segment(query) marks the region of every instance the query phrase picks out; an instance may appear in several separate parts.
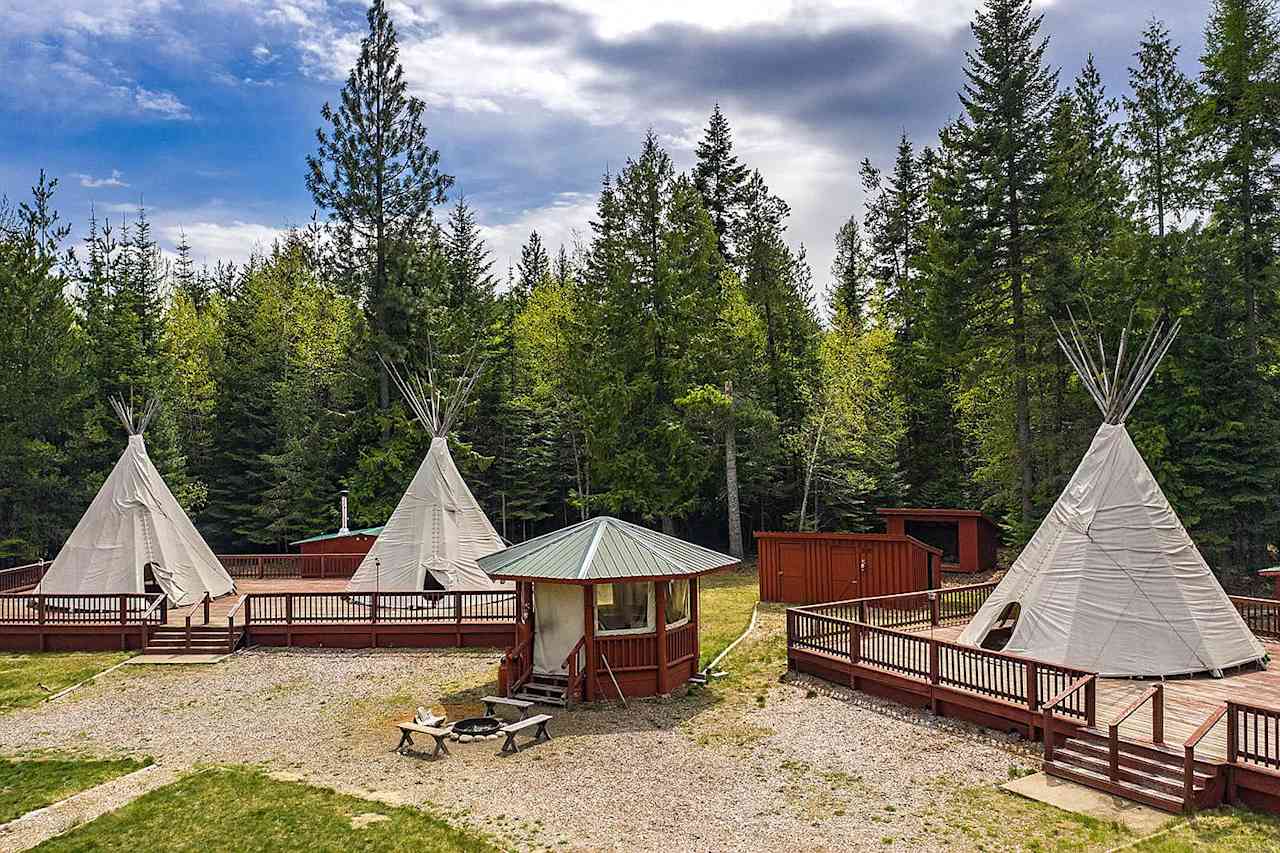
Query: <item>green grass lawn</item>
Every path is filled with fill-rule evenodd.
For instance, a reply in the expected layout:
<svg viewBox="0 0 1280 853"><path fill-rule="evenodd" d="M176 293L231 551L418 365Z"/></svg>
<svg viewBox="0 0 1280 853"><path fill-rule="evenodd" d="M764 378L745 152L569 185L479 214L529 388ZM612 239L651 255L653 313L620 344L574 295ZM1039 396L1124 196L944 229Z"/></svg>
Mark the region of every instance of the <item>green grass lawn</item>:
<svg viewBox="0 0 1280 853"><path fill-rule="evenodd" d="M234 850L246 853L276 851L428 851L444 853L455 851L497 851L495 844L478 833L454 827L427 812L415 808L391 806L300 783L278 781L248 769L224 768L199 772L151 792L126 806L34 848L42 853L57 851L177 851Z"/></svg>
<svg viewBox="0 0 1280 853"><path fill-rule="evenodd" d="M0 823L6 822L122 775L135 771L149 764L149 760L122 759L104 760L44 759L32 760L0 759Z"/></svg>
<svg viewBox="0 0 1280 853"><path fill-rule="evenodd" d="M706 666L745 630L750 621L752 609L758 600L758 582L755 567L752 565L739 569L714 573L698 580L701 589L699 618L700 650L699 670Z"/></svg>
<svg viewBox="0 0 1280 853"><path fill-rule="evenodd" d="M33 706L54 693L80 682L128 658L132 654L127 652L81 652L51 653L0 653L0 713L17 708Z"/></svg>

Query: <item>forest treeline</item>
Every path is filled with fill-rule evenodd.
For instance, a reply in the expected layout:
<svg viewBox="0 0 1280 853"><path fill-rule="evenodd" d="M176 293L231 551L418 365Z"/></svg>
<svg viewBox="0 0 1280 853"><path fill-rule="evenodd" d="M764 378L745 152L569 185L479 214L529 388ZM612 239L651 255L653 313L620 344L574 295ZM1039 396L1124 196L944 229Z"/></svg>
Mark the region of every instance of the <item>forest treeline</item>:
<svg viewBox="0 0 1280 853"><path fill-rule="evenodd" d="M1024 542L1067 482L1100 419L1057 346L1052 321L1073 314L1112 343L1125 324L1144 331L1162 311L1183 319L1181 336L1129 421L1140 449L1211 564L1221 572L1273 563L1278 530L1280 353L1275 332L1280 142L1280 29L1273 0L1215 0L1196 74L1183 74L1176 40L1157 19L1138 34L1124 91L1107 91L1090 55L1074 71L1049 66L1041 19L1024 0L990 0L976 14L955 115L926 146L903 135L892 162L862 164L866 204L832 226L837 259L818 283L802 248L787 238L788 204L735 152L728 118L715 107L688 173L679 172L653 132L644 135L621 169L602 178L596 214L578 245L549 247L531 233L516 268L496 270L471 209L428 138L425 106L406 92L391 20L378 0L357 65L335 105L327 107L303 176L322 215L239 265L195 266L186 245L164 259L143 211L121 223L90 218L80 246L55 212L55 181L41 176L27 202L4 207L0 229L0 555L53 555L117 459L124 439L107 406L108 395L162 398L164 406L146 438L155 463L216 550L268 550L336 526L336 493L350 489L354 526L385 521L430 443L388 381L378 354L447 383L473 362L485 372L450 442L461 469L500 532L513 542L592 514L614 513L735 549L730 532L764 528L874 529L876 505L979 506L1003 521L1009 544Z"/></svg>

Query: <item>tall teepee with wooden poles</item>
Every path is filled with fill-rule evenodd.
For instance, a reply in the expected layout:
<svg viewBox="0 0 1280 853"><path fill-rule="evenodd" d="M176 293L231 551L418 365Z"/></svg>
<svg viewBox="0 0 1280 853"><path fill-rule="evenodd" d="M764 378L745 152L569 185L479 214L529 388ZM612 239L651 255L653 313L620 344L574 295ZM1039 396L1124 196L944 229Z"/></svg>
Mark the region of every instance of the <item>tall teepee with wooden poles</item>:
<svg viewBox="0 0 1280 853"><path fill-rule="evenodd" d="M478 558L506 547L458 471L448 448L447 435L463 410L480 374L480 368L469 363L448 389L442 391L429 367L426 379L414 374L406 376L383 358L385 366L419 422L433 435L430 448L400 501L350 581L347 590L360 592L434 589L455 590L492 590L509 588L509 584L493 581L477 565Z"/></svg>
<svg viewBox="0 0 1280 853"><path fill-rule="evenodd" d="M1109 361L1100 337L1090 342L1072 318L1068 335L1058 328L1059 343L1103 415L1103 422L1071 480L1021 554L959 638L963 644L993 648L1111 676L1164 676L1223 670L1265 659L1265 650L1248 629L1189 536L1129 436L1124 423L1179 332L1179 322L1157 321L1135 353L1131 352L1129 331L1123 331L1113 360Z"/></svg>
<svg viewBox="0 0 1280 853"><path fill-rule="evenodd" d="M143 434L159 408L154 398L139 411L120 398L111 398L111 404L129 435L127 447L43 578L37 591L51 595L76 595L134 593L160 590L177 606L196 603L208 592L213 598L233 591L234 582L191 522L148 457Z"/></svg>

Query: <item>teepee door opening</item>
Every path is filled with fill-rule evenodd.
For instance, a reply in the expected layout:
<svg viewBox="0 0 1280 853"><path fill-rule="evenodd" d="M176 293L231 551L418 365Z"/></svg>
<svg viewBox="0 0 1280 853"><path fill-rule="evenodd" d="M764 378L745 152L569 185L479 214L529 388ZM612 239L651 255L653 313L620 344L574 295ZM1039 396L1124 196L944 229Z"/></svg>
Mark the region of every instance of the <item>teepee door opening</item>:
<svg viewBox="0 0 1280 853"><path fill-rule="evenodd" d="M989 629L981 643L981 648L992 651L1001 651L1006 647L1017 625L1021 612L1021 605L1017 602L1011 602L1006 606L997 619Z"/></svg>

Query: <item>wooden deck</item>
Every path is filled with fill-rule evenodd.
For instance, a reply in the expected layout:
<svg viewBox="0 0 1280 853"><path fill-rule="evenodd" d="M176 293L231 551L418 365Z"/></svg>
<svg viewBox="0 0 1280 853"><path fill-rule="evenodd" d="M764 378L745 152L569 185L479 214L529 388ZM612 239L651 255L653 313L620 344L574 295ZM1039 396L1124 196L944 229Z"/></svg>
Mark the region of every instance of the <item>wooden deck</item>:
<svg viewBox="0 0 1280 853"><path fill-rule="evenodd" d="M1230 673L1221 679L1205 675L1173 678L1165 680L1165 746L1178 749L1217 708L1229 700L1280 708L1280 664L1266 670L1252 669ZM1097 726L1103 730L1134 700L1157 680L1150 679L1099 678L1097 684ZM1149 702L1121 725L1120 734L1129 741L1151 742L1152 708ZM1195 749L1198 758L1222 761L1226 759L1226 725L1218 724ZM949 642L956 642L964 626L948 626L913 632ZM1261 640L1273 660L1280 660L1280 641Z"/></svg>
<svg viewBox="0 0 1280 853"><path fill-rule="evenodd" d="M263 593L339 593L345 591L349 578L318 579L277 578L273 579L237 579L235 592L210 601L210 624L225 625L228 615L243 595ZM191 615L193 624L203 620L203 605L196 604L189 606L169 608L166 625L183 625L187 615Z"/></svg>

